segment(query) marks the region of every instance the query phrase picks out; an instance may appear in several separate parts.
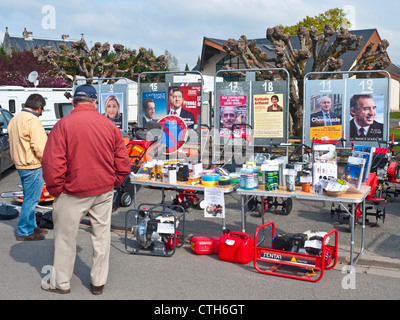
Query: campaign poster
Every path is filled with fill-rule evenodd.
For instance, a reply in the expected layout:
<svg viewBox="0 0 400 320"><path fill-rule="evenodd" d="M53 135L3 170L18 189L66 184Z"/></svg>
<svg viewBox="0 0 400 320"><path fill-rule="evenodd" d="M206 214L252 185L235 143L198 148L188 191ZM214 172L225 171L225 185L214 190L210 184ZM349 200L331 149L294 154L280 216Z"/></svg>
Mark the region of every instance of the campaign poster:
<svg viewBox="0 0 400 320"><path fill-rule="evenodd" d="M284 114L282 104L281 106L280 101L283 101L283 94L256 94L253 96L254 114L254 136L257 138L282 138L284 135Z"/></svg>
<svg viewBox="0 0 400 320"><path fill-rule="evenodd" d="M327 137L331 140L336 140L342 137L343 126L342 125L342 113L343 107L342 102L342 94L317 94L315 95L311 95L310 102L310 139L315 138L320 139L323 137Z"/></svg>
<svg viewBox="0 0 400 320"><path fill-rule="evenodd" d="M170 86L168 89L168 115L173 115L178 116L184 120L187 126L197 123L197 119L201 116L201 86Z"/></svg>
<svg viewBox="0 0 400 320"><path fill-rule="evenodd" d="M243 95L222 95L219 102L220 110L220 137L229 137L233 134L236 135L240 135L246 132L245 126L242 127L233 125L246 124L247 122L247 96Z"/></svg>
<svg viewBox="0 0 400 320"><path fill-rule="evenodd" d="M123 97L123 93L105 93L101 95L101 108L100 112L113 122L118 128L122 129L122 123L123 115L122 110L124 110L123 101L124 103Z"/></svg>
<svg viewBox="0 0 400 320"><path fill-rule="evenodd" d="M356 94L350 97L350 120L349 125L350 137L350 141L374 141L383 139L384 123L384 102L385 94Z"/></svg>
<svg viewBox="0 0 400 320"><path fill-rule="evenodd" d="M143 119L143 125L149 121L158 121L167 115L167 93L164 91L157 92L142 92L142 105L143 115L142 113Z"/></svg>

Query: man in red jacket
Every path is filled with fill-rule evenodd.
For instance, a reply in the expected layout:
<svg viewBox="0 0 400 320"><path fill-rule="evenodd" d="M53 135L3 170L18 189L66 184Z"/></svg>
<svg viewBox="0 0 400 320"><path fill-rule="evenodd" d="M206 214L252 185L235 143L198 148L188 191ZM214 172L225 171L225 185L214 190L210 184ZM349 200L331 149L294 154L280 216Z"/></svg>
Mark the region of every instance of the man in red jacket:
<svg viewBox="0 0 400 320"><path fill-rule="evenodd" d="M123 180L130 172L130 164L127 151L120 131L114 123L99 113L96 108L97 98L97 92L93 86L87 84L76 87L72 103L74 107L70 114L58 121L49 134L43 157L43 176L48 190L55 198L53 208L54 236L55 246L52 282L42 283L42 289L52 292L61 293L70 293L70 280L72 276L76 255L76 240L80 222L85 215L89 216L92 228L93 256L93 265L91 269L91 288L93 294L101 294L108 275L110 243L110 231L113 195L113 188L122 184Z"/></svg>

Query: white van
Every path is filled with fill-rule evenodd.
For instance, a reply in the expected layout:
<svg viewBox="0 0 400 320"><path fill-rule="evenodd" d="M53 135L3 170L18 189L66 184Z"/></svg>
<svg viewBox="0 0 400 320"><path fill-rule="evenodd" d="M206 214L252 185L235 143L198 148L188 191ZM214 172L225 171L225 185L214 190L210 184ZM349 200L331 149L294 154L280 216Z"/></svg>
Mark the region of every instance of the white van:
<svg viewBox="0 0 400 320"><path fill-rule="evenodd" d="M46 99L46 105L43 113L40 119L45 129L49 130L54 126L56 122L64 116L69 114L72 109L72 99L67 99L64 93L69 92L72 96L72 88L27 88L20 86L0 86L0 105L14 115L18 114L22 109L28 96L35 93L41 94Z"/></svg>

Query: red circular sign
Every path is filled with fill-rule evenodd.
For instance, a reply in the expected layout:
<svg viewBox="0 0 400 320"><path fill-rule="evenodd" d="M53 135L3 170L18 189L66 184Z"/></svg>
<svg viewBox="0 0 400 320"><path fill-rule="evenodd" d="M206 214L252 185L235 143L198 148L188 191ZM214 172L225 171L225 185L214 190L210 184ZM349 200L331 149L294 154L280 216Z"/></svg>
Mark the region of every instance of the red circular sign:
<svg viewBox="0 0 400 320"><path fill-rule="evenodd" d="M167 146L167 153L173 153L179 150L183 145L186 141L187 137L187 126L184 120L177 116L169 115L157 121L163 126L164 132L162 140Z"/></svg>

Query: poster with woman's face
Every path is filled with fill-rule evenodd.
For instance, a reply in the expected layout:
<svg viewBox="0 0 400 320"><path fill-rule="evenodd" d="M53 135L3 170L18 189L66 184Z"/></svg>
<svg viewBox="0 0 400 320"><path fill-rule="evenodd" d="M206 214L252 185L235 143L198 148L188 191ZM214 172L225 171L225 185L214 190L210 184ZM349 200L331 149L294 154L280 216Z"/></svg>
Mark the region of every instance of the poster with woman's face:
<svg viewBox="0 0 400 320"><path fill-rule="evenodd" d="M282 103L283 99L283 94L257 94L253 96L254 98L253 104L254 106L254 136L258 138L280 138L284 136L283 128L284 118Z"/></svg>
<svg viewBox="0 0 400 320"><path fill-rule="evenodd" d="M122 129L122 119L123 115L122 114L123 106L122 104L124 100L123 99L123 93L106 93L101 95L101 113L107 117L109 119L115 123L118 128Z"/></svg>

